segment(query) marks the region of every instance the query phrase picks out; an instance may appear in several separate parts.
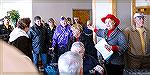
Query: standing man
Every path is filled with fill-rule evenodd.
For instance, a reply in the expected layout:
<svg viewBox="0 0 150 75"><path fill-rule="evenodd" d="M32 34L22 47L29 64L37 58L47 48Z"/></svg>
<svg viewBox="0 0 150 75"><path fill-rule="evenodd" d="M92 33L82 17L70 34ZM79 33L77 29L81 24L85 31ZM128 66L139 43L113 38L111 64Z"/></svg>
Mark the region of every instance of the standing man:
<svg viewBox="0 0 150 75"><path fill-rule="evenodd" d="M125 29L126 36L129 42L130 47L127 54L125 55L127 55L126 58L126 68L131 69L150 69L150 56L149 58L150 54L150 32L144 25L144 19L145 21L143 13L135 13L134 16L134 25L132 25L132 26Z"/></svg>
<svg viewBox="0 0 150 75"><path fill-rule="evenodd" d="M58 56L56 58L56 63L57 61L59 56L67 51L67 49L66 49L69 38L72 36L71 26L67 24L67 21L65 17L61 17L60 24L56 29L53 36L52 46L52 50L54 50L54 51Z"/></svg>
<svg viewBox="0 0 150 75"><path fill-rule="evenodd" d="M42 62L43 66L45 66L47 61L46 52L47 52L46 47L46 43L47 45L46 40L46 30L44 26L42 25L41 21L41 17L40 16L36 16L35 18L34 16L34 23L35 23L30 29L28 32L29 37L32 41L32 50L33 48L32 52L33 56L33 60L34 64L37 66L37 70L39 66L38 64L39 58L40 55Z"/></svg>

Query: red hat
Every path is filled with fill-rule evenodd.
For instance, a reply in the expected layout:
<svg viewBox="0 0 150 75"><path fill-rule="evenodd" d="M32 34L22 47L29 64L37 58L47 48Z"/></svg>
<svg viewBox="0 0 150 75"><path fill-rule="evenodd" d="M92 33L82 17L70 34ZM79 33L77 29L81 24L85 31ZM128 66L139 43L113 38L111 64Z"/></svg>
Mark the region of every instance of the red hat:
<svg viewBox="0 0 150 75"><path fill-rule="evenodd" d="M108 18L113 19L116 23L116 25L119 25L120 24L120 20L118 18L111 14L109 14L105 17L101 18L101 20L104 24L106 22L104 21Z"/></svg>

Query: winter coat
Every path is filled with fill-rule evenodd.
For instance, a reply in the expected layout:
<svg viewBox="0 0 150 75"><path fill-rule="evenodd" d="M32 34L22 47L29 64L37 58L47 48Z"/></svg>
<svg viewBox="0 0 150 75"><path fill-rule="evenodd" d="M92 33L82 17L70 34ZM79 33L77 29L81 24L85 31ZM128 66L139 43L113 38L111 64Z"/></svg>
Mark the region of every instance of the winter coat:
<svg viewBox="0 0 150 75"><path fill-rule="evenodd" d="M14 46L20 50L32 60L32 54L31 41L28 36L26 32L19 28L15 28L10 34L10 36L9 40L10 44Z"/></svg>
<svg viewBox="0 0 150 75"><path fill-rule="evenodd" d="M10 24L8 27L8 30L4 24L3 24L1 25L0 26L0 39L2 39L7 42L8 42L9 38L9 34L12 32L13 28Z"/></svg>
<svg viewBox="0 0 150 75"><path fill-rule="evenodd" d="M145 45L145 50L142 50L142 47L140 35L138 30L134 27L129 27L125 29L125 33L127 38L129 42L129 49L126 54L125 57L125 62L126 60L125 66L126 68L131 69L148 69L149 71L150 67L150 63L149 65L150 61L150 31L148 29L144 28L144 32L143 33Z"/></svg>
<svg viewBox="0 0 150 75"><path fill-rule="evenodd" d="M90 55L94 57L96 60L97 58L97 51L95 47L94 48L95 45L93 41L94 40L90 40L92 39L88 36L87 36L83 33L81 33L81 34L78 41L82 42L84 44L85 48L85 53ZM67 49L70 50L73 43L77 41L75 37L73 37L69 39L68 45Z"/></svg>
<svg viewBox="0 0 150 75"><path fill-rule="evenodd" d="M112 46L115 45L119 47L117 52L114 52L110 58L109 58L108 62L112 64L119 65L124 65L124 54L127 49L128 51L128 43L126 38L123 32L117 27L116 27L114 31L111 33L110 37L107 36L108 30L109 29L99 29L96 33L96 35L105 39L108 44Z"/></svg>
<svg viewBox="0 0 150 75"><path fill-rule="evenodd" d="M46 49L47 43L47 39L46 41L47 36L46 38L47 34L46 29L44 26L40 26L40 27L36 25L34 25L29 29L28 33L29 37L32 41L32 49L35 54L44 53L48 52L47 51Z"/></svg>

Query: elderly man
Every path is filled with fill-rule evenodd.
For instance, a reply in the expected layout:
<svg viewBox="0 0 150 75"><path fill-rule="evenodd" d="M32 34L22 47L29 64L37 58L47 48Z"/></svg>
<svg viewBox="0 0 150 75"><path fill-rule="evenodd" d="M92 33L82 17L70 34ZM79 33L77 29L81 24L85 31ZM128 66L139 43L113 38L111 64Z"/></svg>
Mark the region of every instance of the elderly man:
<svg viewBox="0 0 150 75"><path fill-rule="evenodd" d="M134 25L131 26L133 27L129 27L125 29L126 36L129 42L130 46L130 47L127 54L126 59L127 57L126 62L127 60L126 66L127 68L132 69L150 69L150 56L149 58L150 52L150 33L148 29L146 27L145 29L144 22L144 15L141 13L135 13L134 16Z"/></svg>
<svg viewBox="0 0 150 75"><path fill-rule="evenodd" d="M80 75L82 71L82 59L80 55L78 53L69 51L67 52L66 52L60 56L58 62L59 74L62 75Z"/></svg>
<svg viewBox="0 0 150 75"><path fill-rule="evenodd" d="M76 52L79 53L83 60L83 75L89 75L93 74L98 75L103 75L104 73L104 67L103 69L102 65L99 64L97 60L93 57L89 55L85 54L84 55L85 50L84 45L82 42L74 42L72 45L71 50L72 52Z"/></svg>

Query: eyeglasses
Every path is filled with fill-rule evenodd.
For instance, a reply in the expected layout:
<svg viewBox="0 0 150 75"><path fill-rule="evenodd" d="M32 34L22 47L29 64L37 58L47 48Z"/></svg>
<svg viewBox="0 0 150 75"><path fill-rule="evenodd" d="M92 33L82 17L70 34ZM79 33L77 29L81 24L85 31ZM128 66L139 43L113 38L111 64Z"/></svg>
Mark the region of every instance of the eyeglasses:
<svg viewBox="0 0 150 75"><path fill-rule="evenodd" d="M144 19L144 16L137 16L137 17L139 20Z"/></svg>

